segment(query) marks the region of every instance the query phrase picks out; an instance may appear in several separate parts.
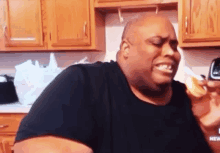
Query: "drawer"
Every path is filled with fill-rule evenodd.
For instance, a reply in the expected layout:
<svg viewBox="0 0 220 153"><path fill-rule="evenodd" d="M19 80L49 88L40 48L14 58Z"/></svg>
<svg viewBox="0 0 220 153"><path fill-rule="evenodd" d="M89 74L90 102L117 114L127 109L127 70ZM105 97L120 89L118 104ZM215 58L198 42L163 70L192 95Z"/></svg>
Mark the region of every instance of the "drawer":
<svg viewBox="0 0 220 153"><path fill-rule="evenodd" d="M7 133L9 132L16 133L21 121L26 114L20 114L4 113L6 114L1 113L0 116L0 133Z"/></svg>

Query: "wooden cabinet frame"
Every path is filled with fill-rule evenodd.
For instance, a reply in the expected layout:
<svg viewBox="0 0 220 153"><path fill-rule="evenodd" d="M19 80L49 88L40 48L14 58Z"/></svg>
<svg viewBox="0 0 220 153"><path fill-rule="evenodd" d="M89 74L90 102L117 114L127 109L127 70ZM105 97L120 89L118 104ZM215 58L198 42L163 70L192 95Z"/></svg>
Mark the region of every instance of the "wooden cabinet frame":
<svg viewBox="0 0 220 153"><path fill-rule="evenodd" d="M129 9L136 8L141 8L146 7L152 5L159 5L174 4L178 3L178 0L132 0L134 1L130 0L126 1L127 0L112 0L112 3L111 0L110 0L107 2L100 2L99 0L95 0L95 7L98 8L104 9L115 8L131 8Z"/></svg>

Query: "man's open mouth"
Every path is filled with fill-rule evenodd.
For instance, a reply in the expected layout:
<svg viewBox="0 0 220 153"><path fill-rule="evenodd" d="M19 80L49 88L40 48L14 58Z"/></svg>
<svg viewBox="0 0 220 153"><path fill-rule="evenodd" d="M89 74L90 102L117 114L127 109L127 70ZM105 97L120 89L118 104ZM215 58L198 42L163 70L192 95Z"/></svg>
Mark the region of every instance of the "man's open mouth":
<svg viewBox="0 0 220 153"><path fill-rule="evenodd" d="M155 66L156 68L157 69L163 72L168 73L173 73L173 66L169 64L160 64Z"/></svg>

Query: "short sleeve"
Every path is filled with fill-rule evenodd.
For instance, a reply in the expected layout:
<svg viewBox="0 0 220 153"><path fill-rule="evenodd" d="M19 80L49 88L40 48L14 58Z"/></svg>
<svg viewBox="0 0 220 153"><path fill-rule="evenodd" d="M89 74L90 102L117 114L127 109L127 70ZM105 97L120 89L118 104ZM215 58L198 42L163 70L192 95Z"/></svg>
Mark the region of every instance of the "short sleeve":
<svg viewBox="0 0 220 153"><path fill-rule="evenodd" d="M89 88L87 86L89 85L85 73L83 69L75 65L76 66L71 66L66 69L55 78L45 89L39 97L32 106L29 112L26 117L22 120L20 125L16 136L15 143L28 138L46 135L51 135L63 137L68 139L80 141L81 142L92 148L94 147L94 140L96 139L95 122L93 115L94 110L89 97L87 93Z"/></svg>

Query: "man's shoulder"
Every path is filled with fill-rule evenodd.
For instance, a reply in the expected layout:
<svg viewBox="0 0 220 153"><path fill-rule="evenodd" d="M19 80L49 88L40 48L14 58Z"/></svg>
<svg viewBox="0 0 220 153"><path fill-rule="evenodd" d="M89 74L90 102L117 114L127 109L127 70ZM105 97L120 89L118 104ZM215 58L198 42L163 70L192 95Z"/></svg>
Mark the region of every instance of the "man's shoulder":
<svg viewBox="0 0 220 153"><path fill-rule="evenodd" d="M116 62L114 61L108 62L104 62L98 61L94 63L79 64L72 65L66 68L69 69L81 68L84 69L99 69L106 68L116 65Z"/></svg>
<svg viewBox="0 0 220 153"><path fill-rule="evenodd" d="M175 87L177 89L181 89L185 91L186 87L187 86L183 83L179 81L175 80L173 80L173 87Z"/></svg>
<svg viewBox="0 0 220 153"><path fill-rule="evenodd" d="M177 81L174 80L172 84L173 92L176 96L177 94L179 98L182 97L183 98L187 97L186 90L186 85L184 83Z"/></svg>
<svg viewBox="0 0 220 153"><path fill-rule="evenodd" d="M98 61L94 63L82 64L80 64L72 65L66 68L66 71L70 72L68 73L75 72L81 73L87 76L89 75L91 78L91 76L95 76L97 77L103 74L103 76L105 72L111 71L112 68L113 70L116 66L117 65L116 62L113 61L109 62L104 62ZM97 75L98 74L100 75Z"/></svg>

